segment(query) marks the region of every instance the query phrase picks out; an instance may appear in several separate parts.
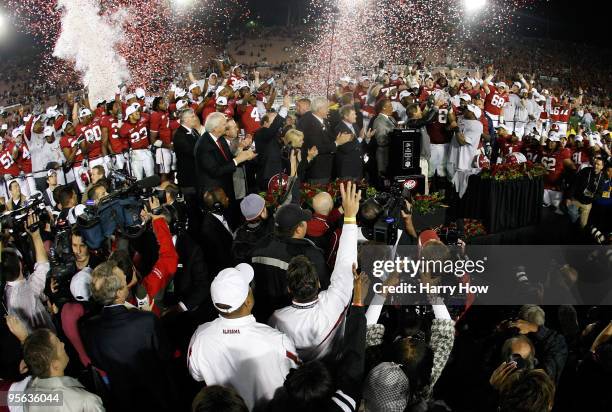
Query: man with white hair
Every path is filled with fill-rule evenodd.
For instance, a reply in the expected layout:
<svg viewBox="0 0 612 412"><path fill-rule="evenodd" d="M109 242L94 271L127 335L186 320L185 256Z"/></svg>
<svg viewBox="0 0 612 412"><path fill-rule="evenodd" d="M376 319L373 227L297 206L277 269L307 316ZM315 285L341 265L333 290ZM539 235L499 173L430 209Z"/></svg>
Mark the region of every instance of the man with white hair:
<svg viewBox="0 0 612 412"><path fill-rule="evenodd" d="M201 191L210 190L216 188L222 188L230 199L235 199L233 183L233 175L238 165L246 161L253 159L256 155L254 151L250 149L246 150L239 150L234 158L226 139L222 137L225 135L227 122L226 117L223 113L216 112L208 115L204 126L205 132L199 139L194 148L195 158L195 169L198 181L198 185Z"/></svg>
<svg viewBox="0 0 612 412"><path fill-rule="evenodd" d="M478 146L483 130L483 126L479 119L482 113L478 107L472 104L468 104L463 117L458 121L459 132L455 134L451 144L447 167L449 178L453 178L456 171L471 169L474 158L478 151Z"/></svg>
<svg viewBox="0 0 612 412"><path fill-rule="evenodd" d="M305 114L300 120L298 127L304 134L304 138L303 151L305 152L313 147L317 147L318 155L312 161L308 171L307 178L312 183L328 183L331 177L334 157L337 147L350 141L353 135L346 133L339 133L334 139L334 134L330 124L327 118L329 111L329 101L324 97L317 97L312 100L311 111ZM302 158L306 158L304 152Z"/></svg>

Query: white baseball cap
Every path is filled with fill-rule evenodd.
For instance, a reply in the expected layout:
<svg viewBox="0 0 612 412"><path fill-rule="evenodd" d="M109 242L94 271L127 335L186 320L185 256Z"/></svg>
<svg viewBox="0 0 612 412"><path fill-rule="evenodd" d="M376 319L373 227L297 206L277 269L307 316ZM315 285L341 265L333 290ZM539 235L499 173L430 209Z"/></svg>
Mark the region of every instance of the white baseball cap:
<svg viewBox="0 0 612 412"><path fill-rule="evenodd" d="M20 135L24 132L25 128L25 126L21 126L14 129L13 128L12 135L13 139L17 138Z"/></svg>
<svg viewBox="0 0 612 412"><path fill-rule="evenodd" d="M413 89L418 89L420 86L418 82L414 81L410 84L410 88Z"/></svg>
<svg viewBox="0 0 612 412"><path fill-rule="evenodd" d="M139 99L143 99L145 96L145 90L142 88L136 88L135 93L136 97Z"/></svg>
<svg viewBox="0 0 612 412"><path fill-rule="evenodd" d="M6 124L2 124L2 127L1 125L0 130L8 130L8 124L4 123Z"/></svg>
<svg viewBox="0 0 612 412"><path fill-rule="evenodd" d="M475 115L476 119L480 119L482 113L481 109L476 106L472 104L468 104L467 107L467 109Z"/></svg>
<svg viewBox="0 0 612 412"><path fill-rule="evenodd" d="M43 134L45 137L49 136L53 136L55 131L53 127L54 126L45 126L44 131L43 129Z"/></svg>
<svg viewBox="0 0 612 412"><path fill-rule="evenodd" d="M235 311L243 305L248 296L250 288L250 284L254 276L254 271L251 265L245 263L241 263L235 267L223 269L217 275L211 284L210 291L213 304L217 310L223 313L230 313ZM221 308L217 305L225 305L230 306L227 308Z"/></svg>
<svg viewBox="0 0 612 412"><path fill-rule="evenodd" d="M89 108L85 107L84 107L79 110L79 118L83 118L84 117L92 114L91 110Z"/></svg>
<svg viewBox="0 0 612 412"><path fill-rule="evenodd" d="M507 83L502 82L498 82L496 85L497 88L507 88L509 87L505 84Z"/></svg>
<svg viewBox="0 0 612 412"><path fill-rule="evenodd" d="M191 84L190 84L188 89L190 93L194 88L199 87L199 84L195 82Z"/></svg>
<svg viewBox="0 0 612 412"><path fill-rule="evenodd" d="M126 101L128 101L129 100L137 97L134 93L130 93L125 96Z"/></svg>
<svg viewBox="0 0 612 412"><path fill-rule="evenodd" d="M216 100L216 104L218 105L225 106L228 104L227 98L224 96L219 96Z"/></svg>
<svg viewBox="0 0 612 412"><path fill-rule="evenodd" d="M459 98L467 101L471 101L471 96L469 94L465 93L460 93L458 96Z"/></svg>
<svg viewBox="0 0 612 412"><path fill-rule="evenodd" d="M559 142L560 140L558 133L554 131L550 131L548 135L548 140L556 142Z"/></svg>
<svg viewBox="0 0 612 412"><path fill-rule="evenodd" d="M140 106L136 103L134 103L126 108L126 117L128 117L132 114L138 111Z"/></svg>
<svg viewBox="0 0 612 412"><path fill-rule="evenodd" d="M73 296L76 300L81 302L85 301L89 301L91 295L90 288L92 277L91 278L92 268L86 267L80 271L73 276L70 283L70 291Z"/></svg>
<svg viewBox="0 0 612 412"><path fill-rule="evenodd" d="M407 90L402 90L404 91L400 92L399 97L400 100L404 98L404 97L408 97L415 94Z"/></svg>
<svg viewBox="0 0 612 412"><path fill-rule="evenodd" d="M465 79L474 87L479 83L476 80L476 79L470 77L470 78Z"/></svg>
<svg viewBox="0 0 612 412"><path fill-rule="evenodd" d="M583 139L584 139L582 135L578 134L579 135L575 135L574 140L577 142L583 141Z"/></svg>
<svg viewBox="0 0 612 412"><path fill-rule="evenodd" d="M180 98L185 96L187 92L184 89L180 88L177 87L175 90L175 96L176 98Z"/></svg>
<svg viewBox="0 0 612 412"><path fill-rule="evenodd" d="M517 81L516 80L513 84L513 86L517 86L520 90L521 89L523 85L521 85L523 84Z"/></svg>
<svg viewBox="0 0 612 412"><path fill-rule="evenodd" d="M364 75L360 77L359 81L362 82L370 80L369 77L370 76Z"/></svg>
<svg viewBox="0 0 612 412"><path fill-rule="evenodd" d="M182 99L181 99L176 102L176 109L179 110L183 109L188 103L186 100Z"/></svg>

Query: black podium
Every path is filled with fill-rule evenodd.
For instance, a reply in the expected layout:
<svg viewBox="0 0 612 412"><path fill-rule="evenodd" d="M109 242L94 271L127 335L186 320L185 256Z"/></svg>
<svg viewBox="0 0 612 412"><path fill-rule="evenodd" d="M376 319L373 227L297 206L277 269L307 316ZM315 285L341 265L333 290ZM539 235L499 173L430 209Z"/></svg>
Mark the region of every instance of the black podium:
<svg viewBox="0 0 612 412"><path fill-rule="evenodd" d="M421 139L421 131L418 129L395 129L390 135L389 144L389 160L387 172L392 181L399 182L403 182L407 180L415 180L417 184L413 193L424 193L424 187L425 177L422 175L420 165Z"/></svg>

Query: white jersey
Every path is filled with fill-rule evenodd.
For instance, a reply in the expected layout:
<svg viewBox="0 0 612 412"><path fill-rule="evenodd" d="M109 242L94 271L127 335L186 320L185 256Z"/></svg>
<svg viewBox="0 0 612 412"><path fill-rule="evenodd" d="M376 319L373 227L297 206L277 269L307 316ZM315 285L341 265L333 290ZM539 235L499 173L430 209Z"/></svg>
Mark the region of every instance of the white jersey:
<svg viewBox="0 0 612 412"><path fill-rule="evenodd" d="M285 334L265 324L257 323L253 315L235 319L219 317L213 321L200 325L192 337L188 353L188 366L191 376L198 381L205 381L207 385L219 385L232 387L241 395L250 410L260 401L272 399L276 390L283 385L286 376L291 368L297 367L298 359L293 343Z"/></svg>
<svg viewBox="0 0 612 412"><path fill-rule="evenodd" d="M396 101L392 101L393 110L398 116L400 121L407 122L407 113L406 109L401 103Z"/></svg>
<svg viewBox="0 0 612 412"><path fill-rule="evenodd" d="M502 115L504 120L506 124L509 124L511 128L514 126L514 120L516 108L520 105L520 97L512 92L509 96L509 101L505 103L502 109Z"/></svg>
<svg viewBox="0 0 612 412"><path fill-rule="evenodd" d="M460 145L456 137L452 138L448 161L449 176L453 176L456 170L466 170L472 168L472 163L478 151L478 147L483 130L483 124L478 120L469 120L462 118L459 121L459 127L460 131L464 136L467 144L463 145Z"/></svg>
<svg viewBox="0 0 612 412"><path fill-rule="evenodd" d="M319 293L317 300L304 304L295 302L290 306L281 309L274 312L270 319L269 324L283 332L294 342L301 360L305 362L322 358L331 353L333 349L338 348L344 332L344 323L347 309L351 300L353 285L352 264L357 261L357 226L353 224L345 224L342 229L336 261L329 288Z"/></svg>

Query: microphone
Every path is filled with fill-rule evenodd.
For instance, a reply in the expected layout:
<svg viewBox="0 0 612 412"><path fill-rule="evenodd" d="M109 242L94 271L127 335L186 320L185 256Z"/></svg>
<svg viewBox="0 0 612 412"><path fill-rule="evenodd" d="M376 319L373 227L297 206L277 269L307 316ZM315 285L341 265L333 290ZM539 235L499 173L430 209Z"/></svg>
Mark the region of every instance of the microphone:
<svg viewBox="0 0 612 412"><path fill-rule="evenodd" d="M142 311L144 307L148 307L150 303L149 300L148 294L145 288L142 284L138 284L136 288L135 295L136 300L137 304L137 308Z"/></svg>
<svg viewBox="0 0 612 412"><path fill-rule="evenodd" d="M141 189L155 188L161 184L161 180L159 176L155 175L148 177L146 177L136 182L135 183L136 188Z"/></svg>

